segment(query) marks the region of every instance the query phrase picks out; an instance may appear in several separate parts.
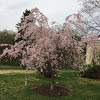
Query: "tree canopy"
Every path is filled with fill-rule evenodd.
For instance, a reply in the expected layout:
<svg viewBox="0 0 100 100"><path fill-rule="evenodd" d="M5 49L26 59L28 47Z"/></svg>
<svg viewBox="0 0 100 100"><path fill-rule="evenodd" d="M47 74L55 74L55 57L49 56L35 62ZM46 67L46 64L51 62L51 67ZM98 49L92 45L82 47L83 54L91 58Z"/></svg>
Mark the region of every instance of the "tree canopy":
<svg viewBox="0 0 100 100"><path fill-rule="evenodd" d="M80 15L74 14L74 18L76 18L75 20L71 20L70 18L72 15L71 15L67 17L66 18L65 22L57 32L50 27L48 23L48 20L46 16L40 12L38 8L35 8L31 10L28 16L22 16L22 20L20 27L18 28L18 32L15 37L15 40L21 39L20 41L15 42L15 44L11 46L11 50L6 48L1 56L1 58L7 54L12 57L17 57L20 55L22 55L21 64L30 68L30 67L33 69L40 69L42 73L46 68L46 72L48 68L51 72L52 77L51 88L49 89L54 90L54 84L55 76L59 69L67 65L67 67L76 67L76 66L81 64L84 62L84 58L83 53L84 52L83 48L84 44L82 40L80 42L76 37L76 35L80 34L81 29L82 31L81 36L84 32L82 26L78 24L80 17ZM24 34L23 34L19 31L23 31ZM77 32L75 32L75 29L77 29Z"/></svg>

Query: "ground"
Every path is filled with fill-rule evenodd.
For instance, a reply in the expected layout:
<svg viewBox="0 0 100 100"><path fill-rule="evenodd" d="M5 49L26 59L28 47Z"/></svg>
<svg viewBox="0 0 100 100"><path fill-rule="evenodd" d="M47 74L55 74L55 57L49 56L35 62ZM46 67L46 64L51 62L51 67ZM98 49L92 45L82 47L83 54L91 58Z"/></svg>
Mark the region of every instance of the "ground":
<svg viewBox="0 0 100 100"><path fill-rule="evenodd" d="M49 79L47 79L40 75L35 72L37 71L28 71L26 75L24 70L22 68L13 66L2 66L1 64L0 69L0 100L100 100L100 80L97 80L85 78L81 78L77 76L77 70L71 69L61 69L60 72L61 73L60 78L57 78L56 81L57 85L64 87L72 91L71 95L63 97L56 97L42 96L38 94L35 92L35 88L44 85L50 85L51 80ZM25 86L25 81L27 77L27 86Z"/></svg>
<svg viewBox="0 0 100 100"><path fill-rule="evenodd" d="M54 91L50 90L50 85L41 85L43 86L36 87L35 90L36 93L42 95L43 96L47 96L58 97L62 97L71 95L71 91L67 89L64 87L58 86L56 85L54 89Z"/></svg>

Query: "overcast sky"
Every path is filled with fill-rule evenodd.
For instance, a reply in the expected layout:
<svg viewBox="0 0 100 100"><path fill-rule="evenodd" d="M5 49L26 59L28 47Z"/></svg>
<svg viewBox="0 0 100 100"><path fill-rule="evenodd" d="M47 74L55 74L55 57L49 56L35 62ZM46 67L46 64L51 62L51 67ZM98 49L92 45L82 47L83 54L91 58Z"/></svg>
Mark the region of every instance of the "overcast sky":
<svg viewBox="0 0 100 100"><path fill-rule="evenodd" d="M31 9L36 7L39 8L40 12L41 11L47 18L48 16L49 22L55 21L61 24L63 23L66 17L67 16L71 14L76 13L80 10L81 6L79 4L78 0L0 0L0 30L4 30L4 29L16 31L16 27L15 27L18 22L20 22L20 19L22 15L25 10L26 9L31 10Z"/></svg>

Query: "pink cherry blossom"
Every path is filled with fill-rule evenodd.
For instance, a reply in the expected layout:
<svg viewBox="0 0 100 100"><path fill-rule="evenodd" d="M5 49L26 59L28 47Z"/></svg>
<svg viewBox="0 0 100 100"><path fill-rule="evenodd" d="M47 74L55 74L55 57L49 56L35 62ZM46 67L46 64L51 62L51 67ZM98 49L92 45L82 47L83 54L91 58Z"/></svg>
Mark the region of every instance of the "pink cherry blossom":
<svg viewBox="0 0 100 100"><path fill-rule="evenodd" d="M22 56L21 63L24 67L25 65L28 67L34 69L32 68L38 69L40 68L42 72L45 68L46 69L49 67L52 72L52 78L54 81L54 76L60 68L65 67L66 64L68 68L69 67L75 67L79 65L79 64L83 64L84 62L83 50L82 45L84 41L78 41L75 37L76 34L80 34L80 31L81 29L84 34L83 29L83 27L82 26L78 24L76 20L72 20L70 19L71 15L67 17L66 16L66 21L63 25L58 25L54 27L57 28L59 27L59 29L55 30L48 25L48 21L47 17L40 12L38 8L34 8L36 9L32 9L30 14L24 18L22 16L23 22L22 24L21 22L21 27L17 30L20 31L22 30L24 34L20 34L20 32L16 34L15 38L16 42L20 37L21 39L21 40L17 42L12 46L11 45L11 49L5 49L1 57L6 55L7 54L12 57L15 57ZM77 29L78 30L77 32L73 29ZM75 13L74 18L75 18L76 15ZM31 22L27 23L29 22L27 21L33 21ZM78 18L79 18L79 14L77 17ZM54 23L55 22L51 23L54 24ZM71 25L73 24L74 26Z"/></svg>

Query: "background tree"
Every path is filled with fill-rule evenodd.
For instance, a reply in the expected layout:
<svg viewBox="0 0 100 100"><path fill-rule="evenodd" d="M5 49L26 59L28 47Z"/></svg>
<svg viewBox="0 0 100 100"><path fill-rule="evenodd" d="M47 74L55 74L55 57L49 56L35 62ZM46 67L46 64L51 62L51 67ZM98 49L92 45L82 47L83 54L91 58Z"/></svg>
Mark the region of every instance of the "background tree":
<svg viewBox="0 0 100 100"><path fill-rule="evenodd" d="M24 18L30 14L30 10L28 10L26 9L24 13L23 11L23 18L21 18L21 20L17 25L16 23L16 28L19 30L19 29L21 26L21 24L25 21L22 19L26 19ZM23 30L18 31L19 32L22 34L21 32Z"/></svg>
<svg viewBox="0 0 100 100"><path fill-rule="evenodd" d="M89 33L94 33L99 34L100 32L100 0L80 0L82 3L82 7L81 12L83 15L84 16L85 16L87 20L83 21L84 25L86 26L88 34Z"/></svg>
<svg viewBox="0 0 100 100"><path fill-rule="evenodd" d="M21 20L17 25L16 23L16 27L18 31L18 33L23 34L24 34L23 28L22 30L19 30L21 26L24 22L25 17L29 15L30 14L30 10L27 10L26 8L25 13L24 11L21 19ZM16 42L22 40L22 37L19 37L16 41ZM27 23L29 22L28 20Z"/></svg>

